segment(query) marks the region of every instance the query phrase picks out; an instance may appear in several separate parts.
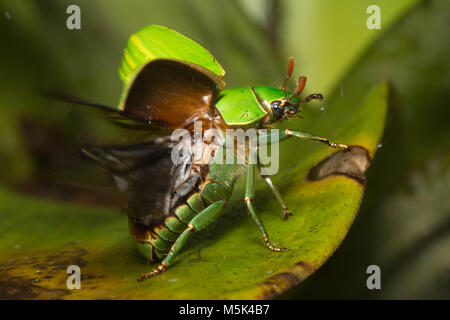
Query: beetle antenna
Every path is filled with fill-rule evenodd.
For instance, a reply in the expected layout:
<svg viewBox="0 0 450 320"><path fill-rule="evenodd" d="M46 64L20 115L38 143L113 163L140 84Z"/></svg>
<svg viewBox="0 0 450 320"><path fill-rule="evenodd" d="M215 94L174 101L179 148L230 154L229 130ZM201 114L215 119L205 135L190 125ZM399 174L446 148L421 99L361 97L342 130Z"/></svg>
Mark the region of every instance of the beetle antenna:
<svg viewBox="0 0 450 320"><path fill-rule="evenodd" d="M291 58L290 56L288 64L288 68L286 76L284 81L281 87L279 88L282 90L286 93L286 89L287 83L291 76L293 72L295 64L295 60L292 56Z"/></svg>
<svg viewBox="0 0 450 320"><path fill-rule="evenodd" d="M295 93L290 96L288 100L290 100L294 98L299 96L301 94L305 87L307 78L305 76L301 76L298 78L297 85Z"/></svg>

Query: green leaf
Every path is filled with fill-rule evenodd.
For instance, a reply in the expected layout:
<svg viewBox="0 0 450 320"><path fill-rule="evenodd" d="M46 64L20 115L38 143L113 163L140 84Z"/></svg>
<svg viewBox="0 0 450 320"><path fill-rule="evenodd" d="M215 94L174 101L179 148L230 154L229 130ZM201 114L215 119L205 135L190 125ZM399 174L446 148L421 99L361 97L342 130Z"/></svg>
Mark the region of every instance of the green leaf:
<svg viewBox="0 0 450 320"><path fill-rule="evenodd" d="M136 251L128 233L126 216L110 209L90 208L29 198L4 190L0 190L0 252L0 298L31 298L38 299L53 298L76 299L216 299L231 298L242 299L271 298L302 281L320 267L342 242L356 215L362 198L365 184L364 173L374 155L384 127L387 105L387 84L381 84L373 89L362 102L344 106L340 110L345 116L340 127L322 128L329 130L335 141L355 146L347 153L337 152L320 145L304 150L301 156L292 153L294 166L284 170L274 179L293 214L286 222L281 220L281 209L267 187L261 183L256 191L256 208L264 222L274 244L287 247L284 253L272 252L263 246L261 236L245 211L241 186L235 191L221 218L208 229L195 235L170 269L156 277L142 283L135 282L138 276L152 269ZM70 265L80 265L82 275L81 290L69 290L66 286L67 277L66 268ZM309 143L296 140L296 146Z"/></svg>

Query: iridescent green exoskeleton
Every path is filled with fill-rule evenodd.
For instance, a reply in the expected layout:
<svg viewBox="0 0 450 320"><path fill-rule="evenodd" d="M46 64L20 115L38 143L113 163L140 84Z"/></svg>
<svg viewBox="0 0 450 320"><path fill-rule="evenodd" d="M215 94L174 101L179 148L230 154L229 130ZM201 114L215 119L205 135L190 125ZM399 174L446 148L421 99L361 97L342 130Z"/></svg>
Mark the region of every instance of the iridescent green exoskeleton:
<svg viewBox="0 0 450 320"><path fill-rule="evenodd" d="M280 89L261 86L223 90L225 84L222 78L226 73L211 53L196 42L181 34L166 27L151 25L131 36L127 45L119 72L124 85L118 110L114 110L116 116L150 128L185 129L192 133L195 122L201 121L203 130L214 128L223 131L230 128L245 128L266 129L265 133L258 132L258 141L269 141L273 123L294 117L299 117L300 105L313 99L322 99L322 94L313 94L303 98L299 98L306 82L306 77L299 77L295 93L286 92L286 86L294 68L294 58L289 59L287 75ZM98 161L113 174L119 188L129 194L129 206L128 211L130 230L140 252L149 260L163 260L157 268L138 279L142 280L156 275L167 269L192 233L204 229L221 214L232 193L235 182L240 175L247 174L245 203L263 238L264 244L270 249L276 251L284 250L273 245L252 203L254 195L254 175L260 164L247 162L240 164L223 164L219 155L224 155L217 149L226 148L225 144L213 147L210 141L201 141L205 148L210 151L212 160L206 164L195 164L190 153L179 152L177 164L172 161L171 154L178 152L179 143L167 135L150 141L128 146L86 148L85 153ZM335 148L348 149L346 145L333 143L326 139L298 131L287 129L279 132L277 142L293 137L311 141L318 141ZM282 206L282 219L287 218L291 214L268 175L263 177ZM250 150L250 156L258 151Z"/></svg>

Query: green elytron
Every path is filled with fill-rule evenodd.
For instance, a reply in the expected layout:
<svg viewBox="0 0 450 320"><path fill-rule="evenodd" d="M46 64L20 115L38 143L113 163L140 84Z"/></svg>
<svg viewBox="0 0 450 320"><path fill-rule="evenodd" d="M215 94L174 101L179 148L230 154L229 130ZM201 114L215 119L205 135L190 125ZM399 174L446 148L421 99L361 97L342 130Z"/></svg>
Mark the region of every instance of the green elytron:
<svg viewBox="0 0 450 320"><path fill-rule="evenodd" d="M315 99L322 99L322 94L312 94L303 99L299 97L306 83L306 77L299 77L295 93L287 93L286 85L294 69L294 59L290 58L286 78L280 88L260 87L223 89L225 85L222 79L226 73L211 53L194 41L179 33L163 26L151 25L131 36L127 45L119 72L124 86L118 110L114 110L116 116L149 129L185 129L193 136L195 122L201 122L203 131L216 129L222 132L231 128L270 129L265 132L258 131L258 143L273 141L270 130L274 123L293 117L299 117L300 104ZM150 141L130 146L94 147L85 149L86 154L98 161L113 174L119 188L129 194L129 206L128 211L130 230L140 252L149 260L163 260L158 267L149 273L141 275L139 281L156 275L167 269L192 233L204 229L220 215L232 193L234 184L240 175L247 173L245 202L249 212L263 236L264 244L270 249L276 251L284 250L273 245L253 205L255 171L261 164L247 161L252 157L257 160L257 149L251 150L245 157L244 163L223 164L225 144L218 146L207 140L200 141L213 160L205 164L195 162L191 153L180 151L180 144L169 136L163 136ZM276 143L292 137L324 143L332 147L347 150L349 146L333 143L326 139L298 131L288 129L280 131ZM268 175L263 176L281 205L283 220L291 214ZM178 158L175 164L172 159L174 151Z"/></svg>

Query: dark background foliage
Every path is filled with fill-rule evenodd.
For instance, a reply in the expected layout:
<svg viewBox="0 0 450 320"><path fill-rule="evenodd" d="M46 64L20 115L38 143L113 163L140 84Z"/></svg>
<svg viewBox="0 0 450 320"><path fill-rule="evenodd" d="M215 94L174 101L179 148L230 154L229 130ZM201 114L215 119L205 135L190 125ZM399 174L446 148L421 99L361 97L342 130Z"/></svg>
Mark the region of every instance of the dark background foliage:
<svg viewBox="0 0 450 320"><path fill-rule="evenodd" d="M183 32L206 46L218 59L227 71L226 79L228 87L260 84L278 86L283 76L287 59L291 55L297 58L297 71L309 77L307 92L320 91L331 99L340 96L342 103L357 103L375 83L388 79L391 91L388 121L381 147L368 173L368 184L361 210L345 241L330 260L317 272L300 285L285 293L282 298L450 298L450 135L448 102L450 98L450 6L448 1L330 1L233 0L227 1L41 1L4 1L0 6L0 35L2 46L0 53L0 143L0 184L16 191L55 199L117 207L122 200L111 196L112 190L100 187L100 182L91 179L91 170L79 157L76 150L83 143L130 141L140 137L126 135L90 109L71 107L47 100L37 93L39 89L51 89L70 93L113 106L117 104L121 88L117 71L128 36L147 24L162 24ZM66 9L69 4L78 4L82 11L82 30L72 32L66 28ZM366 286L366 267L372 264L380 265L382 272L382 290L369 291ZM366 29L366 6L377 3L382 11L382 30ZM311 120L334 124L316 103L305 111ZM308 129L308 119L295 124ZM281 150L287 160L289 146Z"/></svg>

